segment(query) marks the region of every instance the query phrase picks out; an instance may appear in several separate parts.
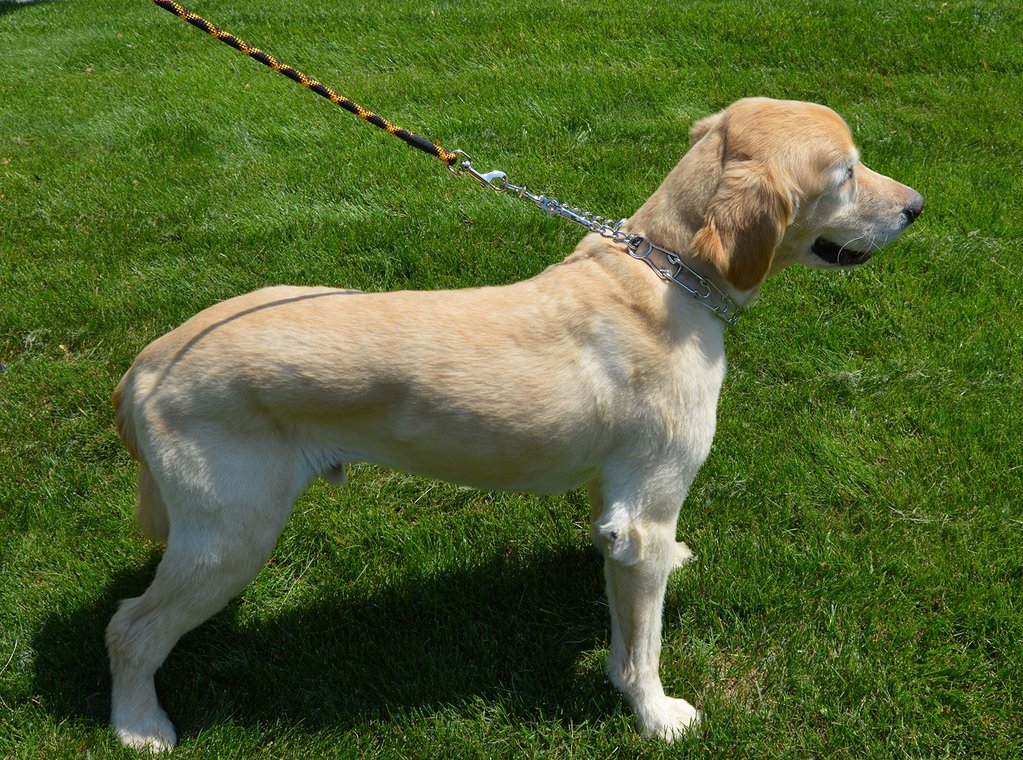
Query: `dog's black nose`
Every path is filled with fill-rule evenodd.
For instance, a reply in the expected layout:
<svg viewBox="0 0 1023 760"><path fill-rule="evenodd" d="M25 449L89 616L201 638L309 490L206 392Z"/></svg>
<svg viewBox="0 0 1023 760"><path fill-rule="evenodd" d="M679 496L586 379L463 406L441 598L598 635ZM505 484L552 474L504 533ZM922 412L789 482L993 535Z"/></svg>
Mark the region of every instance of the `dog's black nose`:
<svg viewBox="0 0 1023 760"><path fill-rule="evenodd" d="M907 220L907 224L911 224L919 217L923 210L924 204L924 199L922 195L914 191L910 201L902 211Z"/></svg>

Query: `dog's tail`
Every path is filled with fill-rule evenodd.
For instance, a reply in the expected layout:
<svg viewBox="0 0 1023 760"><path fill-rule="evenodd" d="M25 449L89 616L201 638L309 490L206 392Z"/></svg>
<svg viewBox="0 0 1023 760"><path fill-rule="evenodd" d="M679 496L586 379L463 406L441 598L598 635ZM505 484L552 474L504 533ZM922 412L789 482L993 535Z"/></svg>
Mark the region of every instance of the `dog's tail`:
<svg viewBox="0 0 1023 760"><path fill-rule="evenodd" d="M134 401L136 390L134 380L134 372L130 369L124 376L115 390L113 398L116 415L116 423L118 434L129 453L140 463L135 514L136 523L144 535L151 539L165 543L169 532L169 524L166 506L158 487L141 453L135 424Z"/></svg>

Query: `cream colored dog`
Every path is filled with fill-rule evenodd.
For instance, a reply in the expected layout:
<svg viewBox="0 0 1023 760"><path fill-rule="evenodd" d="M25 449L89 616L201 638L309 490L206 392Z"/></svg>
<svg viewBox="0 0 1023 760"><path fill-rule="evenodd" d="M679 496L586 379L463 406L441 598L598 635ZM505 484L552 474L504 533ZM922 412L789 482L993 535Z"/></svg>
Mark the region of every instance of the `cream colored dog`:
<svg viewBox="0 0 1023 760"><path fill-rule="evenodd" d="M124 601L106 630L113 678L112 723L123 744L162 751L175 745L175 730L157 700L152 677L182 634L206 620L246 586L267 560L297 498L317 475L343 483L346 462L365 461L483 488L555 493L586 484L591 500L592 541L603 554L612 627L607 675L633 707L641 734L671 740L700 718L692 704L665 695L658 675L662 608L668 573L692 556L675 537L677 513L714 437L717 399L725 373L724 323L702 303L609 240L590 233L566 260L523 282L506 286L439 292L360 293L326 288L276 287L215 304L147 347L124 376L115 394L119 434L140 465L136 516L143 533L167 543L154 580L142 596ZM863 166L843 119L822 105L748 98L694 124L690 150L656 192L627 222L626 229L675 254L742 304L750 302L765 277L797 262L823 269L859 264L906 229L924 207L920 194Z"/></svg>

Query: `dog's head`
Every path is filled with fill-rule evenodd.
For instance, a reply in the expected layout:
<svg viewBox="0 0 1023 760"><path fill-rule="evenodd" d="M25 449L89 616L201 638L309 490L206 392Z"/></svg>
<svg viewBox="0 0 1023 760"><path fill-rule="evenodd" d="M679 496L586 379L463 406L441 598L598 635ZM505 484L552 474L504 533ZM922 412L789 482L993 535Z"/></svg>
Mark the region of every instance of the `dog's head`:
<svg viewBox="0 0 1023 760"><path fill-rule="evenodd" d="M833 111L817 104L749 97L691 126L690 151L633 220L660 246L683 245L679 234L691 240L688 249L715 266L738 291L753 290L768 275L796 262L819 268L841 268L865 263L873 253L900 235L923 210L923 197L916 191L867 168L861 161L847 124Z"/></svg>

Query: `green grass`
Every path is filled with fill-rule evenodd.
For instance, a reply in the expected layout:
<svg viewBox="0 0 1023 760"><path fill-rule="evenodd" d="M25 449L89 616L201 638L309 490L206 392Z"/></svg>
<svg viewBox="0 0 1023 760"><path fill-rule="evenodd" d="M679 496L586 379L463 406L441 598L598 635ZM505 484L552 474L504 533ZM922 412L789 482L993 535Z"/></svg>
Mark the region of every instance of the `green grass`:
<svg viewBox="0 0 1023 760"><path fill-rule="evenodd" d="M158 676L158 689L181 734L177 757L340 757L641 756L841 758L1023 757L1023 279L1023 40L1023 14L1014 2L604 2L253 3L206 0L192 9L393 120L509 173L511 180L609 215L632 213L683 153L690 122L751 93L823 101L848 118L868 164L922 191L928 208L913 229L867 267L839 274L792 269L766 284L760 303L727 337L730 363L714 448L683 509L679 531L700 560L669 583L662 676L669 691L705 709L704 726L673 748L635 738L630 714L601 675L609 634L600 563L588 547L583 494L544 498L478 492L361 466L342 490L318 485L300 500L269 566L228 609L183 639ZM144 2L89 1L0 6L0 426L0 757L129 757L106 728L109 683L101 633L118 600L145 588L160 553L132 528L133 465L113 433L110 392L143 345L214 301L271 283L332 284L373 290L467 286L523 279L569 253L581 230L450 176L441 166Z"/></svg>

